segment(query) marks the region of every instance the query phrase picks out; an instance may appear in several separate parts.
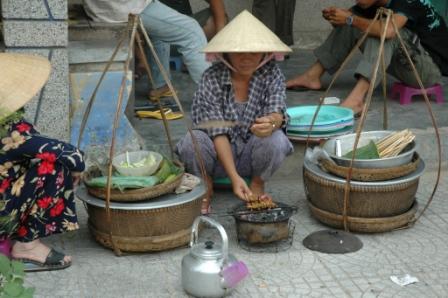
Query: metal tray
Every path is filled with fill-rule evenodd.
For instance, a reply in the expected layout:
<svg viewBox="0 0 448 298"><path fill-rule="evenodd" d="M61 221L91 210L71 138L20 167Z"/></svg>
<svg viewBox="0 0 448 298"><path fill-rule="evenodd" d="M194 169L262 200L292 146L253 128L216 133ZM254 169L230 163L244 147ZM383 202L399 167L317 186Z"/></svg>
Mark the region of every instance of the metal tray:
<svg viewBox="0 0 448 298"><path fill-rule="evenodd" d="M169 194L163 195L158 198L152 199L148 201L130 202L125 203L123 202L110 202L110 208L120 210L146 210L170 207L184 204L192 201L205 195L206 191L204 184L202 182L191 191L180 194ZM84 185L79 186L75 192L75 196L82 201L87 204L103 208L105 208L106 201L92 196L88 194L87 190Z"/></svg>
<svg viewBox="0 0 448 298"><path fill-rule="evenodd" d="M425 164L423 160L420 160L417 170L412 173L405 176L389 180L372 182L354 181L353 180L349 183L352 185L361 186L377 186L381 187L386 186L409 182L418 179L423 173L425 168ZM305 168L312 173L320 177L328 180L334 182L344 184L346 183L346 179L342 178L326 172L322 170L319 166L313 163L306 159L304 159L304 168Z"/></svg>
<svg viewBox="0 0 448 298"><path fill-rule="evenodd" d="M358 168L389 168L404 165L410 163L414 154L416 146L415 141L414 141L405 148L406 151L395 157L376 159L355 159L353 162L353 167ZM353 133L348 135L334 137L325 142L323 148L338 165L349 167L351 159L350 158L340 157L336 156L336 140L339 139L341 143L341 151L343 155L353 150L353 145L357 134ZM377 141L394 132L392 131L370 131L368 132L362 132L358 144L358 148L368 144L370 140Z"/></svg>

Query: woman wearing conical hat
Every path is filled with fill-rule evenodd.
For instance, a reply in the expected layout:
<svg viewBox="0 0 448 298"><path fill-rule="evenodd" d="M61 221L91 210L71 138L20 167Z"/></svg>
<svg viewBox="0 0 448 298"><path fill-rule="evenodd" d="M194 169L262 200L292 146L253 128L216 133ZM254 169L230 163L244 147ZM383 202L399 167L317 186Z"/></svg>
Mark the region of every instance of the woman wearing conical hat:
<svg viewBox="0 0 448 298"><path fill-rule="evenodd" d="M279 68L271 59L292 50L284 44L265 26L248 12L243 11L214 37L204 49L208 58L219 61L205 71L194 97L192 107L192 119L195 126L193 132L198 141L208 177L209 190L212 190L212 179L227 177L231 180L234 193L239 199L246 200L256 197L267 196L264 191L265 183L279 167L286 156L293 152L293 147L282 130L284 123L286 107L285 102L285 86L284 77ZM177 145L177 152L184 163L187 171L200 176L199 164L195 157L191 137L187 134ZM202 214L208 213L211 196L210 192L202 203ZM249 185L245 181L246 176L252 179Z"/></svg>
<svg viewBox="0 0 448 298"><path fill-rule="evenodd" d="M11 252L12 257L24 261L26 271L36 271L60 269L70 266L71 258L44 245L39 239L58 233L74 230L78 228L74 199L73 188L80 178L80 173L85 167L82 153L72 145L40 135L31 124L23 120L23 106L39 92L49 77L51 67L49 61L42 57L28 55L7 53L0 53L0 126L0 241L14 241Z"/></svg>

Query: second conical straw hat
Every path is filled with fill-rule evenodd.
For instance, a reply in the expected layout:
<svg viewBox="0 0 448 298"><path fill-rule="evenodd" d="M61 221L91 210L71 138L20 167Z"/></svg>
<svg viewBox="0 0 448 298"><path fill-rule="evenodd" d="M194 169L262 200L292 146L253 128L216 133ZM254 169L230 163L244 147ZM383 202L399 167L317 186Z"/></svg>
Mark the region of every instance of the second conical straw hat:
<svg viewBox="0 0 448 298"><path fill-rule="evenodd" d="M46 58L32 55L11 53L0 53L0 120L21 108L39 92L49 77L51 68L50 62Z"/></svg>
<svg viewBox="0 0 448 298"><path fill-rule="evenodd" d="M244 10L223 28L207 45L202 52L209 53L256 52L267 52L280 53L291 52L292 50L286 45L271 31L260 21L247 11Z"/></svg>

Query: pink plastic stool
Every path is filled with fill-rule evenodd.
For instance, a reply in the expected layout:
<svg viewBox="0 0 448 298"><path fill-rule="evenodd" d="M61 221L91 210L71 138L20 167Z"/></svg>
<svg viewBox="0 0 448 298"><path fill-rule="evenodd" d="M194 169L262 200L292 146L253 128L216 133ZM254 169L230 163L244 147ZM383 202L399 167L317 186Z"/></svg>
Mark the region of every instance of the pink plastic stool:
<svg viewBox="0 0 448 298"><path fill-rule="evenodd" d="M403 83L395 82L392 87L390 98L397 98L399 94L399 96L401 105L406 105L411 103L412 96L417 95L422 95L422 92L420 88L415 88L408 86ZM444 102L443 89L440 84L436 84L432 86L425 89L428 96L435 95L437 104L440 104Z"/></svg>

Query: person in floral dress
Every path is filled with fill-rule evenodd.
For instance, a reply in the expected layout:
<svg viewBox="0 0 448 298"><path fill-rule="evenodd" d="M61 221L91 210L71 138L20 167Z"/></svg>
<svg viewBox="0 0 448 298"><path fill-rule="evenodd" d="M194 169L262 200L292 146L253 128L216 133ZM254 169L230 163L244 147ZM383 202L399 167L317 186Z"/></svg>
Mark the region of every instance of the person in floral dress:
<svg viewBox="0 0 448 298"><path fill-rule="evenodd" d="M19 71L14 73L20 81L14 81L14 75L5 73L0 75L0 135L1 141L0 148L0 238L14 240L11 253L13 258L24 261L26 270L31 271L49 270L66 268L71 265L71 258L44 245L39 239L55 234L78 229L78 225L75 207L73 188L78 183L81 173L84 169L83 153L73 146L64 142L41 135L34 129L33 125L24 120L22 107L43 85L48 77L50 70L49 62L45 59L34 56L13 54L0 54L0 69L16 68L22 70L24 66L37 72L43 77L38 77L32 70L30 74L21 75ZM24 86L27 78L33 81L29 84L35 89L27 92L26 96L19 94L17 100L11 101L11 92L5 92L3 87L14 86L19 89L23 87L33 89L28 86ZM18 93L26 93L23 89ZM36 85L36 79L41 81ZM35 91L37 85L41 86Z"/></svg>

